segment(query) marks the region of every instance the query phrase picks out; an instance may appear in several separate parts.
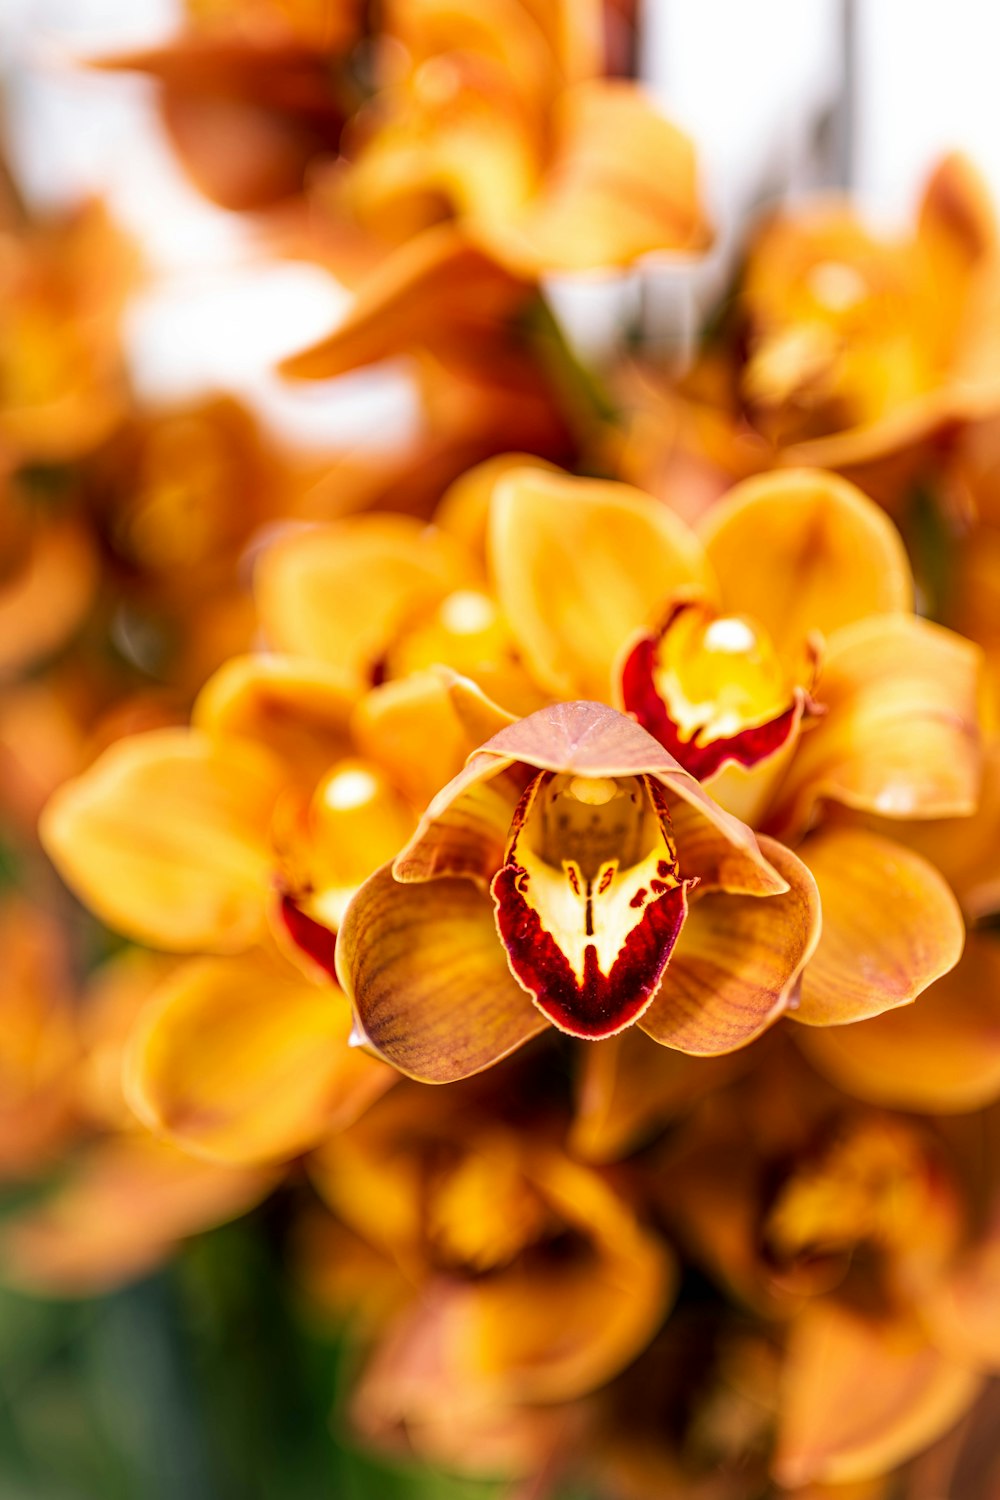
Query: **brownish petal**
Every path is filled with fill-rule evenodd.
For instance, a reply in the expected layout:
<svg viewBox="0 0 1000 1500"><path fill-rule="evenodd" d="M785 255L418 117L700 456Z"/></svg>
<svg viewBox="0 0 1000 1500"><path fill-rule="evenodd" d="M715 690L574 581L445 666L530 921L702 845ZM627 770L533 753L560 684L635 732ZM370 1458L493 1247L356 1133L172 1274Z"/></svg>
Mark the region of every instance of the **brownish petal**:
<svg viewBox="0 0 1000 1500"><path fill-rule="evenodd" d="M976 646L944 628L909 615L880 615L857 622L831 637L814 694L826 712L800 741L768 821L779 827L806 825L817 800L828 799L885 817L940 818L967 815L975 810L982 772L982 751L977 708L981 654Z"/></svg>
<svg viewBox="0 0 1000 1500"><path fill-rule="evenodd" d="M869 1318L827 1299L815 1301L795 1320L788 1354L777 1451L772 1469L779 1482L792 1488L812 1482L840 1483L857 1480L895 1468L947 1431L971 1405L982 1383L972 1371L935 1350L920 1328L903 1319Z"/></svg>
<svg viewBox="0 0 1000 1500"><path fill-rule="evenodd" d="M491 903L472 882L454 878L401 885L386 866L363 885L348 908L337 944L337 974L355 1009L363 1040L400 1071L427 1083L453 1082L493 1065L547 1025L512 977L494 925Z"/></svg>
<svg viewBox="0 0 1000 1500"><path fill-rule="evenodd" d="M639 1022L644 1031L662 1045L700 1056L726 1053L748 1044L785 1012L805 966L819 942L820 922L819 894L809 870L785 847L771 839L762 839L763 853L788 884L785 893L766 897L710 893L693 902L655 1000Z"/></svg>
<svg viewBox="0 0 1000 1500"><path fill-rule="evenodd" d="M965 942L965 925L956 899L939 873L925 860L899 844L864 830L844 827L826 829L808 838L798 851L817 881L824 913L819 945L803 976L799 1002L792 1017L805 1025L825 1026L863 1020L912 1001L958 962Z"/></svg>
<svg viewBox="0 0 1000 1500"><path fill-rule="evenodd" d="M814 1066L847 1092L872 1104L939 1114L977 1110L1000 1098L1000 941L989 933L969 932L965 949L955 968L929 986L917 1002L852 1025L802 1029L795 1037Z"/></svg>

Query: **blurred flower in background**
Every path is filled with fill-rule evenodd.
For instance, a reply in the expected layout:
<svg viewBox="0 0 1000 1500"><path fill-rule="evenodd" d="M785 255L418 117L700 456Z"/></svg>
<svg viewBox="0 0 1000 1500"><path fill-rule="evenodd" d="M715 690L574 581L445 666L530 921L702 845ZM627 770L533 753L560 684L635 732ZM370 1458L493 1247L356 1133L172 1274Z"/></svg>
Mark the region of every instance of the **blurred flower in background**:
<svg viewBox="0 0 1000 1500"><path fill-rule="evenodd" d="M989 1500L1000 1481L996 1376L1000 1368L1000 675L1000 320L988 23L978 8L731 0L187 0L15 2L0 16L0 938L0 1490L35 1500L370 1500ZM945 88L938 62L946 25L960 86Z"/></svg>

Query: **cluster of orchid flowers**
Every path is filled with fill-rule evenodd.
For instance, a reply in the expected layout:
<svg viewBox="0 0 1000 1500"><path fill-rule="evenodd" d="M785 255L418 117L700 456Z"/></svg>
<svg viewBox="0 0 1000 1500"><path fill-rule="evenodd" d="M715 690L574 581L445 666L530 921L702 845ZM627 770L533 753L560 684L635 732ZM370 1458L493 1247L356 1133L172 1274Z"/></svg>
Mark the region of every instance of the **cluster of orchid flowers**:
<svg viewBox="0 0 1000 1500"><path fill-rule="evenodd" d="M185 32L162 50L102 61L152 76L177 155L203 193L257 219L276 247L334 268L356 297L330 337L286 363L289 379L321 379L406 355L424 405L421 432L399 448L319 462L276 448L233 400L145 411L130 393L118 338L130 253L97 207L58 223L34 223L11 193L0 228L2 519L0 741L7 976L0 985L0 1168L11 1181L60 1170L54 1187L0 1224L0 1277L37 1295L92 1295L148 1273L195 1235L283 1194L288 1268L315 1319L348 1329L362 1351L348 1418L367 1442L540 1497L583 1475L602 1500L926 1499L949 1462L964 1500L998 1463L983 1396L1000 1353L1000 936L1000 273L992 208L969 164L950 157L931 176L912 235L876 237L846 201L780 210L755 233L723 311L683 372L634 349L594 375L569 350L541 292L545 276L699 256L710 243L692 146L628 77L629 7L592 0L401 0L375 8L334 0L189 1ZM45 860L98 920L87 924Z"/></svg>

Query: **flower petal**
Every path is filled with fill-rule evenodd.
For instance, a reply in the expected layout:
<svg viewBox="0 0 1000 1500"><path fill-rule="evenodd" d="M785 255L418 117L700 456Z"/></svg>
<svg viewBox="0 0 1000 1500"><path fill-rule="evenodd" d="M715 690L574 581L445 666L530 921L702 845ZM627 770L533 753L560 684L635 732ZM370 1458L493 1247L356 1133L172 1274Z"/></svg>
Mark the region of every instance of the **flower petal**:
<svg viewBox="0 0 1000 1500"><path fill-rule="evenodd" d="M231 1165L249 1165L291 1157L351 1122L397 1078L390 1068L348 1046L352 1018L344 998L328 985L315 985L255 955L240 959L203 960L181 965L161 987L143 1012L130 1041L125 1063L125 1087L129 1103L146 1126L197 1156Z"/></svg>
<svg viewBox="0 0 1000 1500"><path fill-rule="evenodd" d="M456 711L449 685L437 672L427 671L383 683L361 698L350 721L359 751L381 766L405 795L421 807L461 770L463 763L479 741L470 737Z"/></svg>
<svg viewBox="0 0 1000 1500"><path fill-rule="evenodd" d="M490 524L490 557L500 602L527 664L542 686L562 698L583 694L610 701L616 657L630 637L660 614L680 590L710 591L710 577L697 538L663 505L625 485L524 470L509 474L495 489Z"/></svg>
<svg viewBox="0 0 1000 1500"><path fill-rule="evenodd" d="M115 743L81 776L63 786L48 803L39 827L48 852L70 885L106 922L140 941L172 950L197 949L232 953L250 945L261 932L271 864L268 833L273 808L283 783L280 765L268 753L244 740L214 738L200 729L158 729Z"/></svg>
<svg viewBox="0 0 1000 1500"><path fill-rule="evenodd" d="M453 1082L493 1065L547 1025L513 978L495 929L490 901L468 880L445 879L413 884L398 883L386 866L363 885L348 908L338 941L337 974L354 1007L365 1042L400 1071L427 1083Z"/></svg>
<svg viewBox="0 0 1000 1500"><path fill-rule="evenodd" d="M982 1383L972 1371L935 1350L920 1328L905 1321L864 1317L825 1298L814 1302L795 1320L788 1357L780 1431L773 1471L779 1483L794 1488L811 1482L844 1483L893 1469L948 1430L972 1403Z"/></svg>
<svg viewBox="0 0 1000 1500"><path fill-rule="evenodd" d="M804 967L816 948L820 930L819 896L809 871L792 853L773 840L762 839L763 853L789 884L786 893L765 897L714 893L693 902L655 1000L638 1023L647 1034L662 1045L700 1056L728 1053L749 1043L785 1012Z"/></svg>
<svg viewBox="0 0 1000 1500"><path fill-rule="evenodd" d="M293 657L264 654L231 658L205 684L192 707L192 724L209 732L244 736L268 747L285 762L291 774L315 781L331 763L350 753L349 717L355 697L350 681L336 669L322 662Z"/></svg>
<svg viewBox="0 0 1000 1500"><path fill-rule="evenodd" d="M327 663L345 673L356 690L370 688L377 665L410 615L430 607L467 581L468 562L458 544L409 517L381 513L298 530L281 537L259 556L255 573L255 590L263 633L273 648Z"/></svg>
<svg viewBox="0 0 1000 1500"><path fill-rule="evenodd" d="M139 1277L170 1256L179 1240L243 1214L265 1197L277 1181L273 1169L224 1167L201 1160L141 1132L101 1139L74 1162L54 1196L7 1219L0 1240L0 1273L6 1281L37 1294L77 1297L101 1293Z"/></svg>
<svg viewBox="0 0 1000 1500"><path fill-rule="evenodd" d="M844 827L824 830L808 838L798 852L817 880L824 913L819 945L803 976L799 1005L792 1012L793 1019L807 1025L824 1026L863 1020L915 999L927 986L956 966L964 947L965 929L958 903L944 880L928 862L901 845L864 830Z"/></svg>
<svg viewBox="0 0 1000 1500"><path fill-rule="evenodd" d="M746 614L764 626L789 666L797 669L812 632L828 633L871 614L913 609L912 577L902 541L888 517L859 490L841 478L815 469L762 474L739 484L710 510L701 531L707 556L718 577L726 612ZM752 559L766 559L766 565L752 566Z"/></svg>
<svg viewBox="0 0 1000 1500"><path fill-rule="evenodd" d="M555 475L564 473L557 466L531 454L512 452L494 456L468 470L450 485L442 496L433 516L435 526L461 543L472 558L486 571L490 512L494 493L500 481L513 471L535 469Z"/></svg>
<svg viewBox="0 0 1000 1500"><path fill-rule="evenodd" d="M978 1110L1000 1098L1000 941L992 934L969 932L964 952L954 969L934 982L913 1006L906 1006L852 1025L802 1029L795 1037L813 1065L849 1094L873 1104L938 1114Z"/></svg>
<svg viewBox="0 0 1000 1500"><path fill-rule="evenodd" d="M830 799L853 808L899 818L939 818L966 815L975 810L983 768L977 706L981 654L976 646L950 631L910 615L882 615L855 622L831 637L814 694L827 711L802 737L767 822L781 828L805 826L817 800Z"/></svg>

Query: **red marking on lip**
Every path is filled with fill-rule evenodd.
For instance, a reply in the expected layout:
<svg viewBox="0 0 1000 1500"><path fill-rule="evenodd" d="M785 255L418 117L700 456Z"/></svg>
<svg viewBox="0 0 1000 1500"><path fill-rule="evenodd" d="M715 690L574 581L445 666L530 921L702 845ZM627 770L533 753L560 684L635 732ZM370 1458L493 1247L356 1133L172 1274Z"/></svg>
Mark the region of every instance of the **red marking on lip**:
<svg viewBox="0 0 1000 1500"><path fill-rule="evenodd" d="M642 1014L654 996L686 916L689 881L667 888L647 903L642 919L627 937L608 975L598 966L596 946L589 944L584 951L584 976L580 982L561 949L543 925L539 914L526 900L521 889L523 869L515 863L508 863L497 873L492 884L496 924L515 976L552 1023L563 1031L583 1039L599 1039L616 1034Z"/></svg>
<svg viewBox="0 0 1000 1500"><path fill-rule="evenodd" d="M702 782L729 763L751 768L775 753L787 743L801 719L805 704L804 694L797 691L792 703L776 717L762 724L751 726L732 736L721 737L700 747L693 739L683 739L655 685L656 652L664 631L642 637L633 648L623 666L621 682L623 704L644 729L660 742L690 774Z"/></svg>
<svg viewBox="0 0 1000 1500"><path fill-rule="evenodd" d="M280 894L278 908L280 920L292 942L308 957L332 978L336 979L335 955L337 934L308 915L287 892Z"/></svg>

